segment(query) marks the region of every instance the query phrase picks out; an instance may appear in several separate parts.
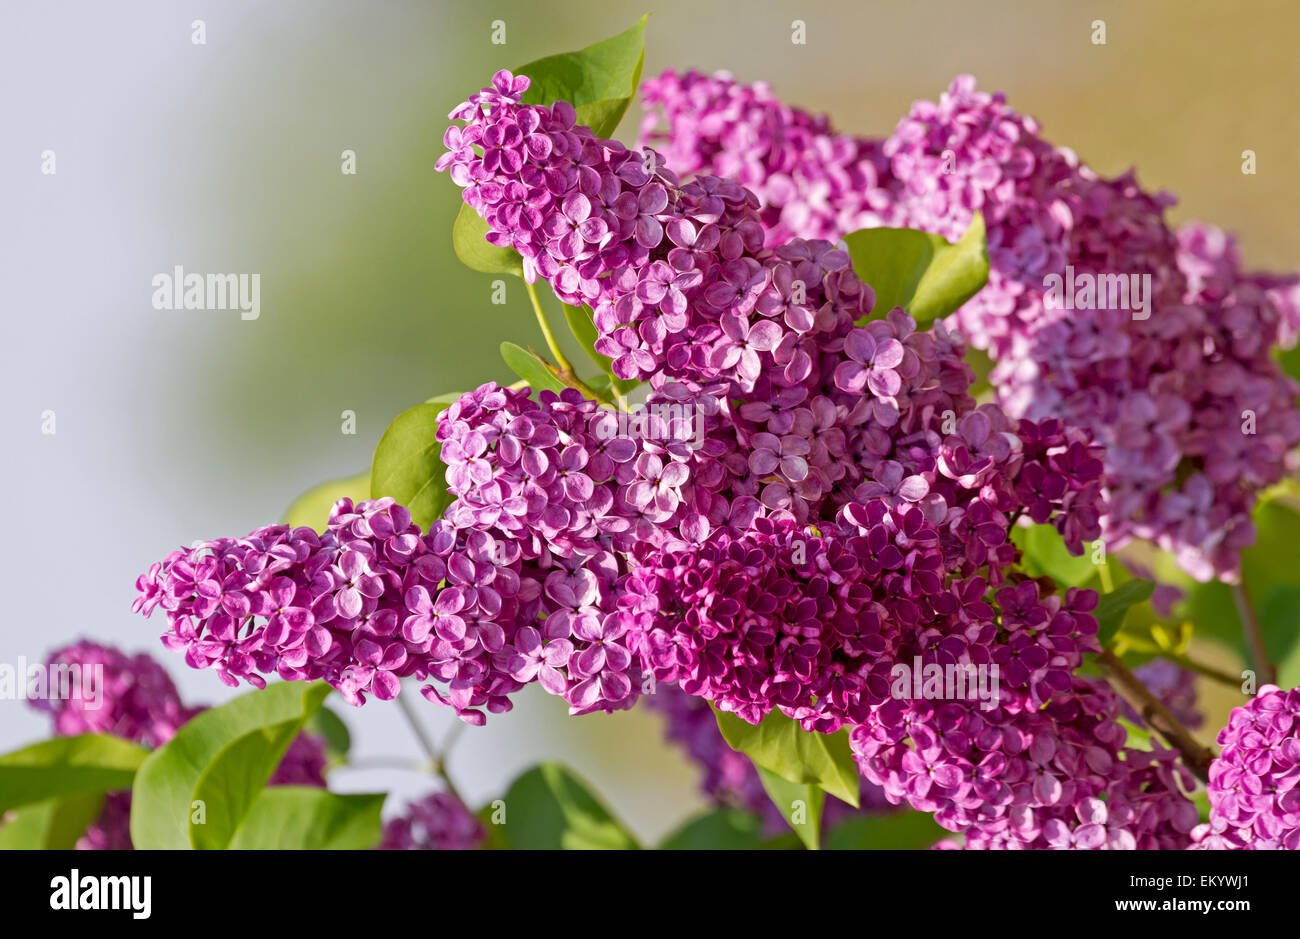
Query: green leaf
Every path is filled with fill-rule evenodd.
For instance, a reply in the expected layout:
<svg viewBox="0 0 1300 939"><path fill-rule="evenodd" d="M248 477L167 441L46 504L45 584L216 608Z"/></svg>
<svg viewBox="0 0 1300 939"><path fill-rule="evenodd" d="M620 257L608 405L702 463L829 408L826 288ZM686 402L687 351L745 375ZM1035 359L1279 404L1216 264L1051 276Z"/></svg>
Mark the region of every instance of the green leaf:
<svg viewBox="0 0 1300 939"><path fill-rule="evenodd" d="M1062 587L1082 586L1092 580L1097 574L1097 567L1086 552L1079 556L1072 555L1061 536L1051 524L1040 524L1027 527L1012 528L1011 539L1022 550L1022 562L1027 573L1034 577L1049 575Z"/></svg>
<svg viewBox="0 0 1300 939"><path fill-rule="evenodd" d="M1293 688L1300 684L1300 586L1285 584L1274 588L1263 603L1259 605L1257 612L1262 634L1271 659L1277 667L1277 684L1282 688Z"/></svg>
<svg viewBox="0 0 1300 939"><path fill-rule="evenodd" d="M137 849L188 849L192 847L190 817L201 779L210 793L217 791L218 777L204 774L231 744L252 733L296 722L299 727L317 710L331 689L324 683L281 682L242 695L198 715L181 727L171 741L148 756L140 767L132 788L131 837ZM250 751L226 752L224 762L226 770L237 771L241 765L240 759ZM217 821L224 828L231 828L227 822Z"/></svg>
<svg viewBox="0 0 1300 939"><path fill-rule="evenodd" d="M424 403L440 405L442 409L449 407L463 396L463 393L457 392L449 392L431 397Z"/></svg>
<svg viewBox="0 0 1300 939"><path fill-rule="evenodd" d="M790 782L815 784L828 793L855 807L859 804L860 781L858 771L849 746L847 729L830 735L805 731L796 722L774 710L757 725L752 725L738 716L713 708L719 727L727 743L733 749L746 754L761 769L765 769Z"/></svg>
<svg viewBox="0 0 1300 939"><path fill-rule="evenodd" d="M101 792L86 792L33 803L17 809L9 819L0 824L0 850L70 850L92 822L98 818L103 806L105 794Z"/></svg>
<svg viewBox="0 0 1300 939"><path fill-rule="evenodd" d="M1119 630L1130 608L1147 600L1152 596L1156 585L1150 580L1134 579L1118 586L1110 593L1102 595L1096 609L1092 612L1099 624L1098 641L1104 648Z"/></svg>
<svg viewBox="0 0 1300 939"><path fill-rule="evenodd" d="M526 104L550 104L561 99L575 106L578 124L589 126L595 137L608 138L612 136L637 91L644 59L644 34L648 14L627 30L578 51L549 56L515 69L515 74L527 76L532 83L521 99Z"/></svg>
<svg viewBox="0 0 1300 939"><path fill-rule="evenodd" d="M326 528L330 512L335 502L346 497L358 501L370 498L370 473L367 471L351 477L321 483L300 495L287 509L282 522L294 528L307 527L322 533Z"/></svg>
<svg viewBox="0 0 1300 939"><path fill-rule="evenodd" d="M387 428L375 450L371 473L371 498L391 497L408 510L416 524L426 531L443 513L452 500L446 489L445 467L440 457L440 445L436 439L437 417L446 407L438 404L423 403L403 411Z"/></svg>
<svg viewBox="0 0 1300 939"><path fill-rule="evenodd" d="M322 706L304 725L303 730L325 740L327 756L331 764L343 763L349 754L351 743L350 732L345 722L330 708Z"/></svg>
<svg viewBox="0 0 1300 939"><path fill-rule="evenodd" d="M568 101L576 108L578 123L588 125L596 137L610 138L636 93L644 57L645 16L637 24L620 34L578 51L547 57L514 69L515 74L526 75L531 79L530 87L523 97L523 103L548 105L560 100ZM458 258L471 269L485 273L523 277L522 259L514 248L493 246L485 240L489 230L486 222L466 204L462 204L453 227L453 248Z"/></svg>
<svg viewBox="0 0 1300 939"><path fill-rule="evenodd" d="M486 241L489 228L486 222L467 204L462 203L453 225L452 239L453 249L457 257L470 269L489 274L506 274L523 278L522 258L513 247L498 247Z"/></svg>
<svg viewBox="0 0 1300 939"><path fill-rule="evenodd" d="M744 850L756 849L763 842L762 819L752 813L726 808L707 811L692 818L671 834L658 846L662 850Z"/></svg>
<svg viewBox="0 0 1300 939"><path fill-rule="evenodd" d="M1154 749L1152 741L1152 732L1144 725L1136 724L1124 716L1120 716L1117 721L1125 730L1127 735L1124 745L1129 748L1148 752Z"/></svg>
<svg viewBox="0 0 1300 939"><path fill-rule="evenodd" d="M597 380L587 381L590 386L599 390L606 384L613 385L620 393L625 394L637 387L641 383L633 379L619 379L612 370L612 360L595 351L594 345L599 336L589 308L563 304L566 320L573 336L583 350L591 360L602 371L605 382L600 384Z"/></svg>
<svg viewBox="0 0 1300 939"><path fill-rule="evenodd" d="M572 772L558 763L546 762L526 771L512 783L505 797L505 821L492 832L493 846L524 850L550 850L631 849L639 847L635 839Z"/></svg>
<svg viewBox="0 0 1300 939"><path fill-rule="evenodd" d="M758 772L764 788L786 822L809 850L817 850L819 846L822 809L826 793L816 784L792 782L759 766Z"/></svg>
<svg viewBox="0 0 1300 939"><path fill-rule="evenodd" d="M828 834L825 846L827 850L926 850L950 833L935 823L930 813L904 810L886 814L854 816L835 826Z"/></svg>
<svg viewBox="0 0 1300 939"><path fill-rule="evenodd" d="M302 786L274 786L263 790L230 845L231 850L360 850L376 847L382 836L381 812L386 794L337 794L321 788Z"/></svg>
<svg viewBox="0 0 1300 939"><path fill-rule="evenodd" d="M134 744L116 737L100 734L85 734L73 737L62 737L40 742L0 757L0 812L57 797L99 793L130 788L134 776L150 755L148 751Z"/></svg>
<svg viewBox="0 0 1300 939"><path fill-rule="evenodd" d="M500 349L501 355L506 364L513 372L526 381L534 391L548 389L558 393L563 391L566 386L555 376L546 362L535 353L510 342L502 342Z"/></svg>
<svg viewBox="0 0 1300 939"><path fill-rule="evenodd" d="M845 236L855 270L861 279L872 287L876 295L873 317L881 318L895 307L902 307L922 326L957 309L986 284L989 270L983 218L976 212L970 225L959 241L952 245L939 236L910 229L877 228L860 230Z"/></svg>
<svg viewBox="0 0 1300 939"><path fill-rule="evenodd" d="M205 808L201 818L192 814L190 820L190 841L194 848L201 850L222 850L227 848L269 781L304 722L301 716L266 727L254 729L227 744L204 769L194 789L192 801L202 803Z"/></svg>

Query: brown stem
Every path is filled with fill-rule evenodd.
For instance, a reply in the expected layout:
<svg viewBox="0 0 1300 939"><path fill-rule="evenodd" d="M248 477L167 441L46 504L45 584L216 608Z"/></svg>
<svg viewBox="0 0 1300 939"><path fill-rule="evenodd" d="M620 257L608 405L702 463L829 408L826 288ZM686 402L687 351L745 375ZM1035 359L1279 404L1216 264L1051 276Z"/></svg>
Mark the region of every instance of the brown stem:
<svg viewBox="0 0 1300 939"><path fill-rule="evenodd" d="M1270 661L1260 624L1243 576L1242 580L1231 588L1242 625L1243 634L1250 651L1252 663L1258 674L1261 684L1276 684L1276 669Z"/></svg>
<svg viewBox="0 0 1300 939"><path fill-rule="evenodd" d="M1114 688L1168 744L1182 755L1184 762L1194 775L1204 782L1208 782L1208 768L1215 756L1213 750L1199 743L1191 734L1145 686L1111 649L1105 649L1098 657L1097 662Z"/></svg>

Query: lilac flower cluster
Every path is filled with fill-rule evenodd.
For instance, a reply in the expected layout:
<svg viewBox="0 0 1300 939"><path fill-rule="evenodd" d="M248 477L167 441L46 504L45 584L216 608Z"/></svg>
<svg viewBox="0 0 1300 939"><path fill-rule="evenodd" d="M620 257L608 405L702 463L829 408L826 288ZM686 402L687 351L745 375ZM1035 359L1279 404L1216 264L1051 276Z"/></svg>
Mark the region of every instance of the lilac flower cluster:
<svg viewBox="0 0 1300 939"><path fill-rule="evenodd" d="M1123 746L1127 735L1118 721L1119 702L1107 685L1075 676L1067 693L1038 709L1021 694L1004 694L999 706L988 711L967 707L958 702L890 701L851 732L851 742L863 776L883 787L887 799L933 813L937 822L953 832L964 832L966 849L1176 849L1185 847L1198 818L1195 807L1184 794L1192 785L1191 776L1172 750L1141 751Z"/></svg>
<svg viewBox="0 0 1300 939"><path fill-rule="evenodd" d="M1134 674L1152 695L1164 705L1181 725L1191 730L1199 728L1204 722L1204 717L1198 708L1196 684L1196 675L1165 659L1155 659L1135 669ZM1126 702L1122 702L1123 715L1134 724L1142 724L1144 719Z"/></svg>
<svg viewBox="0 0 1300 939"><path fill-rule="evenodd" d="M760 217L771 236L836 237L859 227L882 225L917 228L954 239L963 234L977 210L986 220L991 271L988 285L951 317L951 324L998 362L991 379L1007 412L1025 418L1055 417L1092 432L1104 447L1111 501L1104 534L1114 548L1135 537L1149 539L1174 552L1195 577L1235 576L1241 549L1254 541L1250 516L1256 491L1281 479L1300 434L1295 385L1267 354L1273 345L1293 345L1300 327L1300 287L1296 278L1242 273L1232 241L1214 229L1193 225L1174 235L1162 217L1172 197L1144 193L1131 173L1115 179L1099 178L1070 151L1044 142L1033 119L1013 112L1002 96L977 92L970 76L959 77L937 103L918 101L885 142L845 139L805 113L779 105L765 86L742 87L729 78L669 74L646 83L648 142L668 141L674 166L691 173L723 173L743 165L750 186L772 194ZM1149 319L1135 320L1128 309L1064 309L1049 296L1049 278L1070 273L1093 278L1150 276ZM849 152L874 155L869 185L843 195L843 161ZM786 165L797 165L800 185L788 185ZM810 128L816 128L817 145L807 145Z"/></svg>
<svg viewBox="0 0 1300 939"><path fill-rule="evenodd" d="M1228 723L1217 736L1221 755L1210 765L1208 791L1211 808L1210 821L1196 828L1192 836L1199 850L1300 850L1300 733L1300 689L1285 690L1266 684L1249 703L1233 710Z"/></svg>
<svg viewBox="0 0 1300 939"><path fill-rule="evenodd" d="M998 405L976 405L962 340L941 325L924 332L899 308L872 319L874 292L856 277L847 254L825 241L766 242L760 198L734 181L701 175L683 184L652 150L632 151L576 125L571 105L522 105L528 79L504 73L454 112L439 169L448 171L489 227L489 241L518 249L530 281L541 275L564 301L592 307L600 350L618 375L650 382L650 404L693 411L707 432L697 445L668 432L620 433L617 416L574 392L529 394L484 384L440 414L437 436L453 503L426 534L391 500L336 504L325 533L276 526L174 553L139 580L139 611L166 610L169 645L231 682L267 675L329 681L355 702L396 695L403 676L434 679L423 691L474 724L510 706L510 694L532 680L569 702L571 714L628 707L655 683L670 683L755 723L776 709L813 731L850 726L864 775L894 804L910 800L979 847L1092 842L1106 812L1112 847L1175 843L1190 810L1166 758L1125 751L1115 701L1072 674L1096 644L1095 593L1030 582L1008 571L1018 558L1008 532L1018 519L1054 524L1074 553L1101 534L1103 453L1088 433L1056 419L1012 419ZM897 662L999 669L1004 682L992 701L911 702L892 687ZM1092 773L1086 784L1064 785L1065 769ZM1010 757L1019 759L1001 790L995 785Z"/></svg>
<svg viewBox="0 0 1300 939"><path fill-rule="evenodd" d="M335 504L325 533L279 525L260 528L241 539L223 538L174 552L140 578L135 609L146 615L161 606L170 626L163 644L184 654L191 667L212 669L229 685L243 679L261 688L268 673L290 681L324 679L357 705L370 693L385 701L397 696L402 677L436 678L448 684L447 701L474 720L477 705L501 710L514 682L501 687L482 662L501 650L506 635L499 622L514 623L519 588L518 567L497 556L496 546L488 536L464 536L443 524L422 535L405 508L388 499L354 503L345 499ZM430 684L425 695L443 694Z"/></svg>
<svg viewBox="0 0 1300 939"><path fill-rule="evenodd" d="M770 246L778 246L796 237L834 240L851 231L890 224L897 195L887 190L894 184L880 142L832 132L826 117L815 117L783 104L763 82L742 86L724 71L711 77L693 70L680 75L671 70L642 83L641 96L647 111L641 127L641 143L659 148L669 165L683 177L702 173L734 180L756 194L761 203L760 216Z"/></svg>
<svg viewBox="0 0 1300 939"><path fill-rule="evenodd" d="M51 652L47 667L72 666L102 669L102 694L94 708L82 697L38 699L30 701L33 707L53 715L55 736L73 736L85 733L111 734L151 749L165 745L182 725L205 710L206 706L187 707L163 667L146 654L128 655L116 648L84 639ZM325 740L304 731L293 740L268 784L324 787L327 762ZM75 847L80 850L131 850L130 827L131 792L108 792L99 817L88 828Z"/></svg>
<svg viewBox="0 0 1300 939"><path fill-rule="evenodd" d="M155 749L170 740L178 728L199 712L184 705L174 684L161 665L144 652L129 656L118 649L87 640L82 640L51 652L47 669L75 667L83 672L98 669L103 683L98 700L92 702L83 697L32 699L31 706L52 715L54 733L58 736L74 736L86 733L110 734Z"/></svg>
<svg viewBox="0 0 1300 939"><path fill-rule="evenodd" d="M407 804L404 813L386 822L378 850L468 850L481 847L488 837L484 826L456 797L446 792L439 791Z"/></svg>

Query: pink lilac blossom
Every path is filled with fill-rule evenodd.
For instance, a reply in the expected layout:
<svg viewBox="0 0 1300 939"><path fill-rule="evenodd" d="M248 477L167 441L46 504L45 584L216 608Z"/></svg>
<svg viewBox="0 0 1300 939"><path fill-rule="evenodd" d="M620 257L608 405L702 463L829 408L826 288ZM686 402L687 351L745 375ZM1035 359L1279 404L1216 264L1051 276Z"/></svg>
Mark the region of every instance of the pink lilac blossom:
<svg viewBox="0 0 1300 939"><path fill-rule="evenodd" d="M893 181L879 141L834 133L826 117L816 117L781 103L766 83L740 84L728 73L668 72L642 83L641 96L647 112L642 122L640 145L656 147L681 177L704 174L736 180L760 199L760 217L770 246L782 245L795 237L834 240L857 229L889 225L896 197L889 189Z"/></svg>
<svg viewBox="0 0 1300 939"><path fill-rule="evenodd" d="M1106 842L1121 847L1174 842L1189 810L1163 757L1120 753L1111 699L1072 678L1083 654L1096 648L1095 594L1008 576L1018 554L1007 533L1018 519L1054 524L1075 553L1101 533L1103 453L1088 434L1056 419L1014 420L997 406L976 404L961 339L940 325L922 333L901 309L870 320L875 295L855 275L846 253L821 240L765 246L759 198L734 182L704 175L682 184L656 154L593 138L568 104L522 105L527 79L504 73L457 110L440 162L489 226L489 241L520 250L528 278L544 277L563 300L593 307L601 350L620 376L649 380L653 404L697 413L707 432L697 446L659 432L608 435L601 426L618 418L573 393L529 395L484 384L441 414L438 433L454 503L426 535L393 500L337 504L324 534L275 526L174 554L140 579L137 609L167 611L170 645L231 682L275 672L286 678L324 678L354 701L396 695L401 677L434 678L424 692L475 723L510 706L509 694L534 679L580 713L629 707L648 681L671 681L753 722L775 709L818 731L852 724L864 774L895 804L907 796L988 847L1007 837L1004 807L1014 800L1017 845L1090 844L1103 821L1117 830ZM891 665L920 658L927 664L996 667L1006 676L987 716L973 701L903 703L890 687ZM1012 721L1007 750L1033 735L1035 778L1092 759L1108 788L1069 788L1036 778L1006 800L997 786L999 728ZM989 813L978 812L976 794L997 796ZM1099 732L1114 752L1079 742ZM1105 790L1109 815L1088 800Z"/></svg>
<svg viewBox="0 0 1300 939"><path fill-rule="evenodd" d="M1165 659L1156 659L1135 669L1134 673L1152 695L1164 705L1181 725L1192 731L1204 724L1204 717L1198 707L1196 684L1196 675ZM1144 723L1141 717L1127 702L1123 702L1123 714L1131 722L1140 725Z"/></svg>
<svg viewBox="0 0 1300 939"><path fill-rule="evenodd" d="M487 839L487 833L482 823L454 796L446 792L439 791L409 803L402 814L385 822L383 837L376 849L383 850L469 850L479 848Z"/></svg>
<svg viewBox="0 0 1300 939"><path fill-rule="evenodd" d="M865 197L872 206L861 227L881 225L916 228L957 239L978 210L985 219L991 268L988 285L951 317L950 324L996 360L992 381L1007 412L1023 418L1054 417L1090 430L1107 451L1107 481L1112 497L1104 533L1113 548L1140 537L1174 552L1186 570L1200 579L1235 576L1241 550L1255 539L1250 517L1258 490L1281 479L1300 434L1295 385L1267 354L1273 345L1293 346L1300 326L1300 280L1242 272L1234 243L1220 231L1195 224L1173 234L1162 217L1173 197L1142 192L1132 173L1111 180L1098 177L1071 152L1043 141L1035 121L1008 108L1003 96L978 92L970 76L958 77L937 103L918 101L885 142L844 138L802 112L780 105L765 86L742 87L729 78L667 75L645 82L648 142L663 143L682 173L719 173L741 167L754 190L779 192L780 216L767 209L761 218L770 236L839 237ZM1073 272L1084 278L1150 276L1149 319L1134 319L1127 309L1065 309L1048 296L1048 278ZM837 185L844 153L877 154L869 186L845 196ZM788 186L781 167L793 162L804 185ZM805 146L809 128L834 145Z"/></svg>
<svg viewBox="0 0 1300 939"><path fill-rule="evenodd" d="M1186 847L1198 814L1186 795L1193 781L1174 751L1157 748L1150 752L1125 747L1117 696L1104 684L1075 676L1068 692L1040 708L1004 686L999 706L987 711L958 702L892 701L873 712L868 721L851 731L851 744L865 778L882 786L888 800L933 813L938 824L965 835L966 849L1176 849Z"/></svg>
<svg viewBox="0 0 1300 939"><path fill-rule="evenodd" d="M325 533L279 525L260 528L241 539L223 538L174 552L139 579L135 610L147 615L160 606L168 617L164 645L182 653L191 667L213 669L223 681L234 686L241 679L261 688L268 673L289 680L325 680L356 705L370 694L385 700L397 696L402 677L433 678L447 684L445 693L430 685L423 690L428 697L442 695L466 720L482 722L480 707L503 711L518 684L491 668L490 659L503 648L506 628L513 629L519 598L518 562L498 556L495 542L484 533L461 533L441 521L423 536L406 509L388 498L354 504L345 498L334 505Z"/></svg>
<svg viewBox="0 0 1300 939"><path fill-rule="evenodd" d="M75 669L86 678L81 695L30 700L31 706L51 715L56 736L74 736L86 733L110 734L150 748L156 748L171 739L177 729L198 712L183 705L175 685L162 667L147 654L128 655L116 648L87 640L82 640L51 652L47 664L47 674L56 674L59 669ZM92 696L91 680L98 686Z"/></svg>
<svg viewBox="0 0 1300 939"><path fill-rule="evenodd" d="M693 542L721 523L743 528L758 513L828 518L865 482L888 484L892 497L923 502L933 514L976 496L987 481L1010 488L1019 457L1014 423L986 408L977 416L961 342L942 330L922 333L901 309L861 325L875 303L872 290L855 276L847 254L827 242L796 240L769 250L763 246L756 197L733 181L702 175L683 185L652 150L638 153L576 126L570 105L523 105L517 100L527 80L500 72L491 85L451 113L467 125L449 128L438 167L464 188L464 200L489 223L489 241L519 249L529 277L543 276L565 302L589 304L594 311L598 350L611 357L619 376L643 378L670 400L692 402L708 414L711 451L685 456L693 480ZM1099 503L1099 481L1091 480L1078 504L1077 527L1086 534L1097 527L1084 503ZM591 223L580 240L559 221L576 212ZM952 477L931 492L923 474ZM951 450L937 469L932 454L942 447ZM508 154L489 143L508 140Z"/></svg>
<svg viewBox="0 0 1300 939"><path fill-rule="evenodd" d="M98 667L101 695L96 702L81 697L33 699L30 705L53 716L55 736L73 736L85 733L104 733L123 738L152 749L165 745L188 720L206 710L206 706L186 707L163 667L144 652L129 656L116 648L86 639L52 651L48 660L48 668L77 666L81 671ZM327 764L325 740L305 731L294 738L268 784L324 787ZM108 792L100 814L75 845L78 850L131 850L130 821L131 792Z"/></svg>
<svg viewBox="0 0 1300 939"><path fill-rule="evenodd" d="M1208 791L1211 809L1209 822L1198 826L1191 834L1198 850L1300 850L1300 774L1300 689L1283 690L1273 685L1263 685L1250 703L1234 709L1217 739L1222 752L1210 765Z"/></svg>

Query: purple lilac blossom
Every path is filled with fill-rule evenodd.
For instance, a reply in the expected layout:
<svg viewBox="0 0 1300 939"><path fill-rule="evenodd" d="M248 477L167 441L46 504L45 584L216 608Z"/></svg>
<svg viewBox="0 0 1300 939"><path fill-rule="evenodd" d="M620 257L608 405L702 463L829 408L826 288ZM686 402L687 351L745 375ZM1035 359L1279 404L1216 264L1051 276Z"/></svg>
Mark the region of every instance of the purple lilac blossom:
<svg viewBox="0 0 1300 939"><path fill-rule="evenodd" d="M1300 689L1283 690L1273 685L1264 685L1250 702L1233 710L1226 725L1217 735L1221 753L1210 765L1208 791L1211 809L1209 822L1198 826L1191 834L1197 850L1300 850L1300 789L1295 785L1300 777L1300 720Z"/></svg>
<svg viewBox="0 0 1300 939"><path fill-rule="evenodd" d="M950 324L996 360L992 381L1007 412L1023 418L1055 417L1091 431L1107 451L1107 482L1112 495L1104 535L1114 548L1133 538L1148 539L1175 553L1183 567L1196 578L1235 577L1242 549L1255 540L1250 517L1258 490L1278 481L1292 465L1290 453L1300 441L1295 385L1269 356L1270 347L1294 345L1300 326L1300 278L1243 273L1234 242L1221 231L1195 223L1173 233L1162 218L1173 197L1144 193L1132 173L1111 180L1097 176L1070 151L1043 141L1035 121L1008 108L1004 96L979 93L969 75L957 78L937 102L919 101L884 142L835 135L824 121L782 105L764 85L742 86L726 75L667 74L642 86L648 113L643 140L666 146L670 164L685 174L738 173L764 200L760 216L769 238L841 236L859 227L911 227L958 239L978 210L986 222L991 271L988 285L950 318ZM1150 275L1149 318L1140 321L1121 309L1072 310L1047 301L1047 277L1065 274L1067 267L1086 277ZM846 191L845 161L868 167Z"/></svg>
<svg viewBox="0 0 1300 939"><path fill-rule="evenodd" d="M386 821L382 838L377 850L468 850L479 848L486 841L487 833L482 823L454 796L447 792L439 791L409 803L402 814Z"/></svg>
<svg viewBox="0 0 1300 939"><path fill-rule="evenodd" d="M1164 705L1181 725L1191 730L1199 728L1204 722L1204 717L1198 708L1196 685L1196 676L1191 672L1165 659L1156 659L1135 669L1134 673L1152 695ZM1123 715L1131 722L1140 725L1144 723L1140 715L1126 702L1122 702Z"/></svg>

